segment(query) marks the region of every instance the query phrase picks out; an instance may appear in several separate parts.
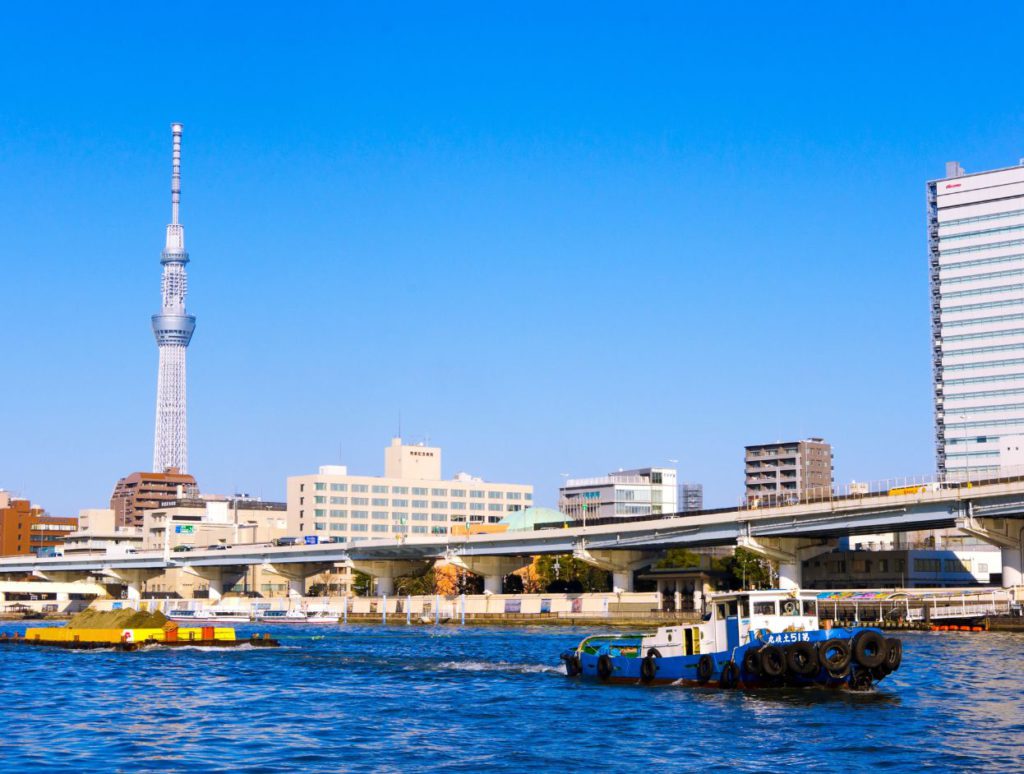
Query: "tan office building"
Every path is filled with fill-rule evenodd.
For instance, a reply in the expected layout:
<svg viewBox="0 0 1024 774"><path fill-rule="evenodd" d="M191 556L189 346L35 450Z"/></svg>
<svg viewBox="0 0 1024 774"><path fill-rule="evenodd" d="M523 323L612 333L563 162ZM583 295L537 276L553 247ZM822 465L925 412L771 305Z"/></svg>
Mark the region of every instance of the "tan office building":
<svg viewBox="0 0 1024 774"><path fill-rule="evenodd" d="M319 541L357 541L394 538L401 535L449 535L453 527L496 524L509 512L524 510L532 505L533 489L531 485L487 482L462 472L447 480L442 478L441 448L407 444L395 437L385 452L384 477L350 475L346 466L323 465L316 474L289 477L287 484L288 523L291 535L302 539L315 535Z"/></svg>

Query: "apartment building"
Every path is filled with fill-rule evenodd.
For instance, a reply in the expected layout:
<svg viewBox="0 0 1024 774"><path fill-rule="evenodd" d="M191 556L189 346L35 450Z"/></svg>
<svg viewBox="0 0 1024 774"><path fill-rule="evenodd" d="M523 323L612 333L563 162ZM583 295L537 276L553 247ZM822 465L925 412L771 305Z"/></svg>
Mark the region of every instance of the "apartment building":
<svg viewBox="0 0 1024 774"><path fill-rule="evenodd" d="M293 536L318 540L351 541L391 538L402 535L448 535L454 525L466 527L499 523L506 514L532 506L533 489L531 485L487 482L463 472L447 480L442 478L442 453L440 448L417 444L404 444L399 437L385 449L384 476L351 475L345 465L322 465L317 473L289 477L287 483L287 509L289 530Z"/></svg>
<svg viewBox="0 0 1024 774"><path fill-rule="evenodd" d="M746 499L749 504L771 505L797 502L802 499L827 496L831 493L833 484L833 457L831 445L820 438L810 438L804 440L745 446Z"/></svg>
<svg viewBox="0 0 1024 774"><path fill-rule="evenodd" d="M172 468L165 472L134 472L120 479L115 486L109 507L115 511L116 527L142 527L143 514L146 510L160 507L162 502L180 499L187 496L195 496L198 490L195 478L191 475L181 473Z"/></svg>
<svg viewBox="0 0 1024 774"><path fill-rule="evenodd" d="M77 519L73 517L57 517L48 515L42 507L34 506L28 500L13 498L8 492L0 491L0 555L15 555L44 554L54 552L62 543L65 536L77 530Z"/></svg>

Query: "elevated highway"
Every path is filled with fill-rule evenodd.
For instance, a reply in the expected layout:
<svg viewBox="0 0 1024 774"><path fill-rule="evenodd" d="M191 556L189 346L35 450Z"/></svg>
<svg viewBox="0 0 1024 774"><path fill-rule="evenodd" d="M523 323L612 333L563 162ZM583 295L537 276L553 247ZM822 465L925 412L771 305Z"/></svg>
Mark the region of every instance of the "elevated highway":
<svg viewBox="0 0 1024 774"><path fill-rule="evenodd" d="M422 570L440 558L484 577L486 590L499 591L503 576L529 563L534 554L570 554L613 573L615 587L630 591L633 571L649 564L667 549L730 545L747 547L779 561L781 586L799 586L802 561L834 548L839 537L861 534L955 527L1001 548L1004 587L1023 585L1021 548L1024 535L1024 478L1020 479L982 482L969 487L926 485L870 494L836 497L776 507L733 509L622 522L462 536L406 536L395 539L293 546L241 545L222 550L202 550L179 553L157 550L118 556L0 557L0 577L33 575L54 582L84 581L104 576L127 585L130 595L137 595L142 581L175 567L208 579L213 597L219 594L225 575L236 574L254 564L288 579L295 590L309 577L341 563L376 577L379 593L393 593L393 577Z"/></svg>

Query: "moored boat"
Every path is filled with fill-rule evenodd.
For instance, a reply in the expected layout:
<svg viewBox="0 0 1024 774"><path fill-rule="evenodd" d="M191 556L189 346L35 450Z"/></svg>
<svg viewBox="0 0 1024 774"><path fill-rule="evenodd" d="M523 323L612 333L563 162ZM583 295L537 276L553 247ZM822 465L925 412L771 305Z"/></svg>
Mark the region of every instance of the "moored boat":
<svg viewBox="0 0 1024 774"><path fill-rule="evenodd" d="M673 683L688 685L708 685L727 689L790 686L813 686L865 691L899 668L902 658L902 642L873 627L835 628L818 617L818 600L814 594L803 594L795 589L710 594L704 622L697 624L660 627L655 633L631 635L598 635L585 638L576 648L560 654L568 676L592 676L607 682Z"/></svg>

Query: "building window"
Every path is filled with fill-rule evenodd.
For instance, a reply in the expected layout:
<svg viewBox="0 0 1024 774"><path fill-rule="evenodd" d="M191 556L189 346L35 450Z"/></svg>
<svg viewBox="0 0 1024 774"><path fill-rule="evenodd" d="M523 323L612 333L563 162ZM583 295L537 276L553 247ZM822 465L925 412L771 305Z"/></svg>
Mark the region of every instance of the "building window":
<svg viewBox="0 0 1024 774"><path fill-rule="evenodd" d="M413 499L412 502L412 508L428 508L428 501L424 500L417 500Z"/></svg>
<svg viewBox="0 0 1024 774"><path fill-rule="evenodd" d="M315 482L314 487L316 491L324 491L326 488L326 484L323 482Z"/></svg>
<svg viewBox="0 0 1024 774"><path fill-rule="evenodd" d="M343 483L332 483L329 490L337 492L342 492L347 491L347 485Z"/></svg>
<svg viewBox="0 0 1024 774"><path fill-rule="evenodd" d="M522 499L521 493L517 492L506 492L506 498L512 500L518 500Z"/></svg>
<svg viewBox="0 0 1024 774"><path fill-rule="evenodd" d="M490 499L503 499L503 493L500 491L492 491L487 494Z"/></svg>
<svg viewBox="0 0 1024 774"><path fill-rule="evenodd" d="M431 508L438 510L448 510L448 503L444 501L433 501L431 504Z"/></svg>
<svg viewBox="0 0 1024 774"><path fill-rule="evenodd" d="M330 516L338 518L345 517L347 514L345 510L335 509L330 510Z"/></svg>
<svg viewBox="0 0 1024 774"><path fill-rule="evenodd" d="M341 496L333 496L329 499L331 504L347 504L348 498Z"/></svg>
<svg viewBox="0 0 1024 774"><path fill-rule="evenodd" d="M412 487L412 495L425 496L428 494L428 489L423 487Z"/></svg>
<svg viewBox="0 0 1024 774"><path fill-rule="evenodd" d="M305 487L304 483L300 483L299 488L299 490L300 492L304 492L304 487Z"/></svg>
<svg viewBox="0 0 1024 774"><path fill-rule="evenodd" d="M346 525L343 523L332 522L330 525L330 532L344 532L346 529Z"/></svg>
<svg viewBox="0 0 1024 774"><path fill-rule="evenodd" d="M372 524L372 531L376 533L386 533L388 530L388 524Z"/></svg>
<svg viewBox="0 0 1024 774"><path fill-rule="evenodd" d="M503 511L503 506L499 503L491 503L487 505L489 511Z"/></svg>
<svg viewBox="0 0 1024 774"><path fill-rule="evenodd" d="M371 515L374 520L384 520L389 519L389 513L385 511L373 511Z"/></svg>
<svg viewBox="0 0 1024 774"><path fill-rule="evenodd" d="M411 517L413 521L425 521L428 519L428 515L426 513L418 512L413 512Z"/></svg>
<svg viewBox="0 0 1024 774"><path fill-rule="evenodd" d="M314 499L316 504L322 504L326 503L326 498L325 496L317 495Z"/></svg>
<svg viewBox="0 0 1024 774"><path fill-rule="evenodd" d="M483 490L470 490L470 498L484 498L485 494Z"/></svg>
<svg viewBox="0 0 1024 774"><path fill-rule="evenodd" d="M360 523L361 524L351 524L351 532L368 532L368 525Z"/></svg>
<svg viewBox="0 0 1024 774"><path fill-rule="evenodd" d="M368 492L368 486L364 484L353 484L350 491L357 492L361 492L363 493Z"/></svg>
<svg viewBox="0 0 1024 774"><path fill-rule="evenodd" d="M447 514L440 514L436 513L431 515L431 521L438 522L443 522L447 521Z"/></svg>
<svg viewBox="0 0 1024 774"><path fill-rule="evenodd" d="M408 503L409 501L405 499L392 499L392 507L397 508L405 508L409 507Z"/></svg>
<svg viewBox="0 0 1024 774"><path fill-rule="evenodd" d="M315 522L314 525L314 529L319 531L321 530L325 530L326 528L326 523L322 522Z"/></svg>
<svg viewBox="0 0 1024 774"><path fill-rule="evenodd" d="M323 509L315 509L314 512L314 517L323 517L326 515L326 511Z"/></svg>
<svg viewBox="0 0 1024 774"><path fill-rule="evenodd" d="M353 510L350 514L351 518L356 519L367 519L369 515L368 511L362 510Z"/></svg>
<svg viewBox="0 0 1024 774"><path fill-rule="evenodd" d="M452 501L450 504L452 510L466 510L466 502Z"/></svg>
<svg viewBox="0 0 1024 774"><path fill-rule="evenodd" d="M431 491L432 496L439 497L447 497L447 489L437 488L433 488Z"/></svg>
<svg viewBox="0 0 1024 774"><path fill-rule="evenodd" d="M941 561L938 559L919 559L914 559L914 570L917 572L937 572L941 571Z"/></svg>
<svg viewBox="0 0 1024 774"><path fill-rule="evenodd" d="M532 501L532 493L526 492L528 493L524 493L524 498L525 500Z"/></svg>
<svg viewBox="0 0 1024 774"><path fill-rule="evenodd" d="M448 534L448 528L440 526L431 526L431 534Z"/></svg>
<svg viewBox="0 0 1024 774"><path fill-rule="evenodd" d="M461 489L451 489L451 497L466 497L466 491Z"/></svg>
<svg viewBox="0 0 1024 774"><path fill-rule="evenodd" d="M372 492L380 494L381 493L387 493L388 487L384 485L372 485Z"/></svg>
<svg viewBox="0 0 1024 774"><path fill-rule="evenodd" d="M361 497L352 497L350 502L354 505L359 505L364 506L369 505L369 498Z"/></svg>
<svg viewBox="0 0 1024 774"><path fill-rule="evenodd" d="M372 505L378 507L388 507L388 498L372 498Z"/></svg>
<svg viewBox="0 0 1024 774"><path fill-rule="evenodd" d="M427 531L427 526L422 526L414 525L412 528L412 532L416 534L425 534Z"/></svg>
<svg viewBox="0 0 1024 774"><path fill-rule="evenodd" d="M393 486L391 490L393 494L402 494L404 495L409 493L409 488L405 486Z"/></svg>
<svg viewBox="0 0 1024 774"><path fill-rule="evenodd" d="M470 511L482 511L486 508L483 503L470 503Z"/></svg>

